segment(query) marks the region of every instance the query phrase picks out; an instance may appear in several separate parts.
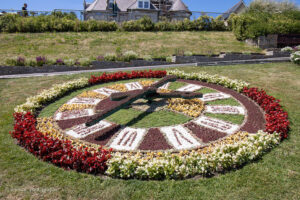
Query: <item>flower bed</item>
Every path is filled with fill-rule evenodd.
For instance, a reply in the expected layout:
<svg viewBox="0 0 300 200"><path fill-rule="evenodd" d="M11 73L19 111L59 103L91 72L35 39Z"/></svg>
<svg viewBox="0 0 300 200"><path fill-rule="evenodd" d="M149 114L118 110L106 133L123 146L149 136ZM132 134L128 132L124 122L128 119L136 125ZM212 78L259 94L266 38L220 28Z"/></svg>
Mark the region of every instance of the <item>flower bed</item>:
<svg viewBox="0 0 300 200"><path fill-rule="evenodd" d="M163 77L168 73L165 71L155 71L126 73L120 72L112 74L104 74L98 77L92 76L90 80L84 78L57 85L50 89L44 91L39 95L28 98L25 104L18 106L15 110L15 124L14 131L10 134L17 140L19 144L38 157L44 160L66 169L73 169L82 172L95 174L104 173L113 177L124 178L153 179L180 179L194 176L195 175L208 175L238 167L263 155L264 153L278 144L280 140L286 138L289 128L289 123L287 113L283 111L277 99L268 95L262 90L255 88L248 88L249 84L245 82L216 75L209 75L205 73L194 73L190 74L176 70L167 72L184 79L200 80L201 81L221 85L235 90L244 94L259 104L266 113L266 132L260 131L256 134L250 134L243 132L233 135L196 151L185 151L178 153L165 153L161 152L153 153L139 153L134 154L124 153L111 153L111 150L88 148L83 149L80 145L76 145L62 136L55 133L42 133L36 129L36 120L32 113L25 113L28 111L34 112L39 108L50 101L58 98L70 91L90 85L137 78L159 78ZM91 95L95 97L95 93L91 93L85 92L86 96Z"/></svg>
<svg viewBox="0 0 300 200"><path fill-rule="evenodd" d="M300 66L300 51L297 51L291 54L291 61L296 64L299 64Z"/></svg>
<svg viewBox="0 0 300 200"><path fill-rule="evenodd" d="M92 85L96 84L109 82L121 80L135 79L138 78L161 78L165 76L166 76L167 72L165 71L155 71L149 70L151 71L138 71L140 72L132 71L131 73L119 72L112 74L108 74L104 73L100 76L97 77L93 75L89 81L89 83Z"/></svg>

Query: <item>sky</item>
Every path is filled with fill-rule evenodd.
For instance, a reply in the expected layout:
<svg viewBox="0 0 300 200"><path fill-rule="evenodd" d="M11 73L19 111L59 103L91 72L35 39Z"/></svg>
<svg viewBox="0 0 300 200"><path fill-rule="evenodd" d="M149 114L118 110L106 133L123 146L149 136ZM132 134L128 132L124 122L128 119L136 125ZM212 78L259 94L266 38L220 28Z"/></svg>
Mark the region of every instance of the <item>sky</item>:
<svg viewBox="0 0 300 200"><path fill-rule="evenodd" d="M68 9L83 10L83 0L0 0L0 9L9 9L20 10L25 2L28 4L28 10L41 11L51 11L55 9ZM225 12L240 0L183 0L186 5L188 6L191 11L217 12ZM300 0L294 0L293 2L300 6ZM250 4L251 0L244 0L246 4ZM87 2L91 2L94 0L87 0Z"/></svg>

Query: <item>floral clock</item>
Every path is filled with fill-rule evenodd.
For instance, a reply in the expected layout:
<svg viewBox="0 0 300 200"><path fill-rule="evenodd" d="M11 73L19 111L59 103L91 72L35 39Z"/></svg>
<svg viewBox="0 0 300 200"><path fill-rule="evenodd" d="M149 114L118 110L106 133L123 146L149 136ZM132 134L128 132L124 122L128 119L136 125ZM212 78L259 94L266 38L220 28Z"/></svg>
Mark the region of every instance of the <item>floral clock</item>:
<svg viewBox="0 0 300 200"><path fill-rule="evenodd" d="M12 134L18 141L30 151L43 159L62 167L95 174L102 173L115 177L124 178L155 179L162 179L166 178L177 179L191 177L197 175L207 175L237 167L258 157L271 148L279 143L280 139L287 137L289 123L286 114L279 105L277 100L254 88L249 89L247 83L218 76L212 76L204 73L200 74L188 74L178 71L169 71L167 76L166 71L150 71L146 72L118 73L96 77L92 76L91 80L81 79L61 85L57 85L42 94L28 99L26 103L17 107L15 116L16 120L15 130ZM90 86L94 88L84 90L66 100L51 117L40 117L36 119L31 113L20 114L25 111L38 112L42 105L72 90ZM124 115L117 115L120 108L136 115L130 122L122 123ZM144 124L136 122L156 112L156 120ZM24 121L31 121L25 131L19 127L24 126ZM42 139L52 143L45 146L38 144ZM26 135L28 128L34 133L30 137ZM59 142L58 148L52 148ZM39 138L37 143L35 137Z"/></svg>

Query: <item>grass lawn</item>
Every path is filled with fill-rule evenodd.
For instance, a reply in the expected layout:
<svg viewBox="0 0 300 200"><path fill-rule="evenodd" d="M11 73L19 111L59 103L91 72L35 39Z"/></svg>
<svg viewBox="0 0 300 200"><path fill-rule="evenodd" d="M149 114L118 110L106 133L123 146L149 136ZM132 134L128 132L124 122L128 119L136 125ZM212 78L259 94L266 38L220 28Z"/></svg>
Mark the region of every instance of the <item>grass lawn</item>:
<svg viewBox="0 0 300 200"><path fill-rule="evenodd" d="M0 38L1 43L0 48L0 65L5 63L5 59L21 56L32 59L38 56L46 56L50 59L73 59L86 58L90 57L95 58L100 55L104 55L107 53L114 53L118 47L123 52L131 50L137 52L140 56L147 55L151 55L154 57L165 56L169 56L173 54L178 50L185 51L190 51L196 54L209 54L218 53L222 51L229 52L262 52L259 48L249 46L242 42L236 40L232 32L138 32L134 33L122 32L110 32L106 33L92 32L94 33L85 32L83 33L38 33L34 34L30 33L9 34L1 33Z"/></svg>
<svg viewBox="0 0 300 200"><path fill-rule="evenodd" d="M253 86L265 89L269 94L281 99L281 103L288 112L291 123L290 137L272 151L256 162L248 164L241 169L223 174L210 178L193 179L181 181L159 181L119 180L97 177L90 175L77 173L73 171L65 171L52 165L39 160L15 144L8 132L12 130L13 122L12 113L15 106L25 101L26 97L36 94L43 89L49 88L53 83L61 83L82 76L90 77L90 74L63 76L0 80L0 199L121 199L229 199L300 199L300 103L300 67L290 63L276 63L274 64L246 65L203 67L190 67L180 68L188 72L198 72L202 70L212 74L218 74L247 81ZM5 35L11 38L12 35Z"/></svg>

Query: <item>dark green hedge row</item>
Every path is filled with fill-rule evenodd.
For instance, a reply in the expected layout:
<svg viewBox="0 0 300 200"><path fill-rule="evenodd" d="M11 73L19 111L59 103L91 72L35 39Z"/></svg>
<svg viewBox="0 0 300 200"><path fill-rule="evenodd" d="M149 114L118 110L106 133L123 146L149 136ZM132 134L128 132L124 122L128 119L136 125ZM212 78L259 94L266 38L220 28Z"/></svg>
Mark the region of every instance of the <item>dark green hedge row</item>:
<svg viewBox="0 0 300 200"><path fill-rule="evenodd" d="M223 21L220 17L216 18L212 18L207 16L203 16L196 20L191 21L187 19L182 21L174 22L163 21L156 23L154 23L147 17L134 21L128 21L121 24L117 24L116 22L100 21L91 20L87 21L82 21L73 18L69 16L65 17L60 15L54 14L45 16L27 17L22 17L18 15L7 14L0 17L0 32L6 32L10 33L21 32L27 33L48 32L77 32L110 31L223 31L231 29L225 26Z"/></svg>
<svg viewBox="0 0 300 200"><path fill-rule="evenodd" d="M291 11L287 12L279 13L255 12L247 12L243 14L232 17L232 28L235 35L238 40L244 40L249 38L253 39L259 36L264 36L270 34L296 34L300 33L300 11Z"/></svg>

